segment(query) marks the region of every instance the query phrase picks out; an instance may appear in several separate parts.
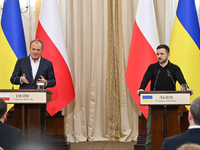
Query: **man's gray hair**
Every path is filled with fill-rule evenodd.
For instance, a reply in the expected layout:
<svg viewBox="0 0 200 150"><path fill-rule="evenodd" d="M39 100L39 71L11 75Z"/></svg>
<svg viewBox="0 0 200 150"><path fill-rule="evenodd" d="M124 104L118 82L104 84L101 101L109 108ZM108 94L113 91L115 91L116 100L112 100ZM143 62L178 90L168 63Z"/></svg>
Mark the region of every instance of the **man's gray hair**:
<svg viewBox="0 0 200 150"><path fill-rule="evenodd" d="M200 125L200 97L196 98L192 103L190 109L190 111L194 119L195 124Z"/></svg>
<svg viewBox="0 0 200 150"><path fill-rule="evenodd" d="M43 41L39 39L35 39L30 42L30 47L32 43L35 42L40 42L42 45L42 50L44 46L44 45Z"/></svg>

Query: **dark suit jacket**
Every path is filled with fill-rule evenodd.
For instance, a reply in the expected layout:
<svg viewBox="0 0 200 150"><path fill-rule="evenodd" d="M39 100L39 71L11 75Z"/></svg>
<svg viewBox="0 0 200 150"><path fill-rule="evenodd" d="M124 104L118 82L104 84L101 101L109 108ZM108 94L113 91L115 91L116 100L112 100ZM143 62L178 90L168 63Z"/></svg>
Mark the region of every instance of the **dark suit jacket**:
<svg viewBox="0 0 200 150"><path fill-rule="evenodd" d="M36 83L40 77L42 75L47 81L47 86L44 88L53 87L56 85L56 81L55 79L53 67L52 63L48 60L41 57L40 63L37 74L36 75L35 79L33 79L32 74L32 70L30 60L30 55L27 57L26 57L19 59L18 60L15 66L15 68L12 75L10 80L12 84L20 84L20 77L24 74L25 74L27 79L29 82L29 84L22 83L24 84L20 85L20 89L35 89L37 88Z"/></svg>
<svg viewBox="0 0 200 150"><path fill-rule="evenodd" d="M3 124L0 120L0 146L5 150L15 150L17 146L23 144L24 138L23 140L23 136L21 130L19 130L19 129L6 124Z"/></svg>
<svg viewBox="0 0 200 150"><path fill-rule="evenodd" d="M170 137L164 139L163 144L161 150L175 150L182 145L187 143L191 143L200 144L200 129L189 129L184 133L180 134Z"/></svg>

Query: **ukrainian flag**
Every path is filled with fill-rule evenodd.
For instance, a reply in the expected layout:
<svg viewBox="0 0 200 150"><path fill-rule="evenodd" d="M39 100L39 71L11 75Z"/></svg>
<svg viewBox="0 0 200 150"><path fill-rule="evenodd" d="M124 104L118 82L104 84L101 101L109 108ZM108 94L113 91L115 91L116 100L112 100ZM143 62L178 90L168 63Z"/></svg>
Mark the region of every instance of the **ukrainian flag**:
<svg viewBox="0 0 200 150"><path fill-rule="evenodd" d="M0 27L0 47L1 45L0 54L0 69L1 73L0 74L0 89L10 89L12 88L12 84L10 82L10 78L14 69L15 64L17 60L18 59L27 56L23 27L19 2L19 0L5 0L4 3ZM10 107L12 106L7 106Z"/></svg>
<svg viewBox="0 0 200 150"><path fill-rule="evenodd" d="M174 24L173 30L170 43L170 47L171 51L170 58L171 62L172 62L178 65L181 69L183 73L189 88L193 89L194 94L191 97L191 103L196 97L200 96L200 90L199 85L200 87L200 32L198 18L194 0L179 0L178 6L175 19ZM176 88L180 90L180 86ZM188 106L187 107L189 110Z"/></svg>
<svg viewBox="0 0 200 150"><path fill-rule="evenodd" d="M151 95L143 95L142 98L142 102L145 103L152 103L153 101L153 96Z"/></svg>

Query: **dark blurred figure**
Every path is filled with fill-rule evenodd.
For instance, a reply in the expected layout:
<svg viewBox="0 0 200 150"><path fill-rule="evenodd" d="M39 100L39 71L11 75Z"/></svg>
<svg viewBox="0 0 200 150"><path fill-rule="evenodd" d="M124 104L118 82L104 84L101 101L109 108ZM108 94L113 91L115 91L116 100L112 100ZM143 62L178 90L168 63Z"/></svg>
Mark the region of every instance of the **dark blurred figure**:
<svg viewBox="0 0 200 150"><path fill-rule="evenodd" d="M194 144L184 144L179 148L176 150L200 150L200 145Z"/></svg>
<svg viewBox="0 0 200 150"><path fill-rule="evenodd" d="M34 142L28 141L30 142L25 143L22 145L16 148L15 150L55 150L53 146L42 142Z"/></svg>
<svg viewBox="0 0 200 150"><path fill-rule="evenodd" d="M18 145L22 145L24 141L24 140L21 130L12 126L5 124L4 123L7 117L7 105L4 100L0 99L0 147L1 147L5 150L16 150L16 147L18 147Z"/></svg>
<svg viewBox="0 0 200 150"><path fill-rule="evenodd" d="M168 137L164 139L163 144L161 148L161 150L175 150L182 145L187 143L200 144L200 96L193 101L191 105L190 110L188 113L189 128L188 129L185 133L179 134L174 136Z"/></svg>

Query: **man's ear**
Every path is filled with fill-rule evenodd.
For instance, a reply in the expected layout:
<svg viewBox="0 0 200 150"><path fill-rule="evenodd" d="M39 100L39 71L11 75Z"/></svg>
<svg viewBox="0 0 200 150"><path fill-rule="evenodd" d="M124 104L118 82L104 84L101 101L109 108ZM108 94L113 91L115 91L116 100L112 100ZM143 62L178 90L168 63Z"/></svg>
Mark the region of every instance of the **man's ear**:
<svg viewBox="0 0 200 150"><path fill-rule="evenodd" d="M188 113L188 120L192 120L193 118L193 117L190 111Z"/></svg>
<svg viewBox="0 0 200 150"><path fill-rule="evenodd" d="M2 118L3 118L4 122L6 120L7 116L7 112L5 112L5 113Z"/></svg>

